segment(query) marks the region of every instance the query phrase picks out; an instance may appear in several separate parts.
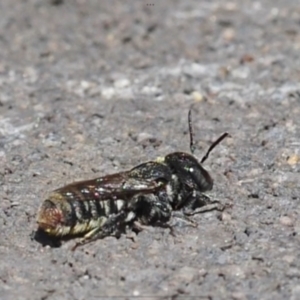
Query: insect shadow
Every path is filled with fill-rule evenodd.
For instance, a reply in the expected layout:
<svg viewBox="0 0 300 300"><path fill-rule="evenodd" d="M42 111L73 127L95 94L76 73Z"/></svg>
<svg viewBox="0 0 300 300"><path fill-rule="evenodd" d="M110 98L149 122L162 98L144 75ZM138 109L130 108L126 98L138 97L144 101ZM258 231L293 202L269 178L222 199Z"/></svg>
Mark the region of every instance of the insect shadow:
<svg viewBox="0 0 300 300"><path fill-rule="evenodd" d="M40 229L37 230L32 232L30 235L31 240L40 243L43 247L48 246L52 248L59 248L62 244L62 238L59 238L51 236L46 233Z"/></svg>
<svg viewBox="0 0 300 300"><path fill-rule="evenodd" d="M75 238L79 238L83 236L83 234L72 235L68 235L60 237L52 236L40 229L37 230L32 232L30 235L32 241L35 241L42 245L44 247L48 246L52 248L59 248L61 247L63 243Z"/></svg>

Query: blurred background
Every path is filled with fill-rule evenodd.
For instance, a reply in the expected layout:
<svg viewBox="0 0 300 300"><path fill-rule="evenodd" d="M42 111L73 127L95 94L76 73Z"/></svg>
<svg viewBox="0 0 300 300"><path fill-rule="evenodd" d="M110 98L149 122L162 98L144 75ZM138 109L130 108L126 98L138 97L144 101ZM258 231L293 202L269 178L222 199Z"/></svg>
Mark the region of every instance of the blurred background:
<svg viewBox="0 0 300 300"><path fill-rule="evenodd" d="M115 297L123 299L192 299L300 299L299 230L299 186L300 40L300 6L297 0L232 1L166 0L162 1L34 0L18 1L0 0L0 229L0 289L1 299L108 299ZM122 236L119 240L110 237L85 246L74 253L70 251L74 241L65 242L60 248L44 247L29 237L36 228L36 213L40 204L51 191L73 181L93 178L131 168L137 164L174 151L189 151L187 113L192 104L197 157L201 158L213 140L227 130L232 136L217 147L204 164L216 182L211 196L230 206L223 213L213 212L195 216L198 227L177 226L175 239L166 229L154 228L140 233L133 242Z"/></svg>

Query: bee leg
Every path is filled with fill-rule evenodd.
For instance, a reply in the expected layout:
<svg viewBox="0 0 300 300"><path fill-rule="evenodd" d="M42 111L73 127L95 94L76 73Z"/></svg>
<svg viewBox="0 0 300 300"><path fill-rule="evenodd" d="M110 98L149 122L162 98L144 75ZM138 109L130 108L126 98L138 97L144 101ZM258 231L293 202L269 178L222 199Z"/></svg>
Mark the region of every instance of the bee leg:
<svg viewBox="0 0 300 300"><path fill-rule="evenodd" d="M99 239L105 237L104 234L102 237L102 229L101 227L97 227L90 231L78 242L71 248L71 251L75 251L77 247L87 244L97 239Z"/></svg>
<svg viewBox="0 0 300 300"><path fill-rule="evenodd" d="M163 192L159 193L161 194L155 195L154 194L148 195L143 195L138 198L136 202L134 207L132 208L136 215L136 220L132 224L132 228L138 232L150 228L147 226L157 226L165 228L169 228L173 235L173 230L172 226L168 224L172 214L172 208L170 204L168 196Z"/></svg>
<svg viewBox="0 0 300 300"><path fill-rule="evenodd" d="M182 210L183 213L187 216L189 216L214 210L223 211L225 206L221 204L220 201L216 200L211 200L209 197L202 193L197 192L193 192L192 194L189 198L186 205Z"/></svg>
<svg viewBox="0 0 300 300"><path fill-rule="evenodd" d="M146 208L145 213L141 215L140 215L138 219L140 220L142 224L147 225L152 225L158 223L166 223L170 220L172 213L172 209L171 205L167 202L164 202L159 199L157 199L157 200L149 202L144 203L144 208Z"/></svg>
<svg viewBox="0 0 300 300"><path fill-rule="evenodd" d="M170 230L170 234L174 237L176 236L174 228L174 226L168 223L158 223L159 226L163 228L169 229Z"/></svg>
<svg viewBox="0 0 300 300"><path fill-rule="evenodd" d="M132 229L138 232L140 232L146 230L146 231L149 230L149 226L147 225L145 225L140 222L136 220L137 221L134 221L132 225Z"/></svg>
<svg viewBox="0 0 300 300"><path fill-rule="evenodd" d="M79 246L85 245L98 239L101 239L105 237L110 235L114 235L118 237L120 234L118 227L119 227L121 222L125 220L126 216L127 215L123 212L118 213L118 214L110 216L102 226L97 227L90 231L77 243L74 246L71 250L73 251Z"/></svg>
<svg viewBox="0 0 300 300"><path fill-rule="evenodd" d="M151 222L148 224L152 224L160 227L169 229L172 236L175 236L175 233L174 228L169 222L171 218L172 214L172 208L168 201L161 196L163 196L162 194L158 201L153 202L151 211L149 215L151 217L147 220Z"/></svg>
<svg viewBox="0 0 300 300"><path fill-rule="evenodd" d="M196 222L190 218L189 218L187 214L186 214L182 211L174 211L173 213L173 217L174 217L181 220L185 222L189 225L193 227L197 227L198 226L197 222Z"/></svg>
<svg viewBox="0 0 300 300"><path fill-rule="evenodd" d="M134 221L134 222L132 225L132 229L138 233L144 230L151 230L149 229L153 227L150 227L151 225L145 225L141 223L138 221ZM172 236L176 236L175 235L174 229L172 225L164 222L163 222L158 221L153 224L152 225L161 227L162 228L170 229L170 233ZM135 236L134 239L130 234L126 237L133 240L134 240Z"/></svg>

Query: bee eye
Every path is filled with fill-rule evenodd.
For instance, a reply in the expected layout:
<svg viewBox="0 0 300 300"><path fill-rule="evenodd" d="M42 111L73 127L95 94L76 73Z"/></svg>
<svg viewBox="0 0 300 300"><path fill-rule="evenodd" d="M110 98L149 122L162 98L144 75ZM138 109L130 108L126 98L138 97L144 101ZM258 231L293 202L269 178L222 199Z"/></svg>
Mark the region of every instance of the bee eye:
<svg viewBox="0 0 300 300"><path fill-rule="evenodd" d="M184 169L186 172L193 173L194 172L194 168L190 167L184 167Z"/></svg>

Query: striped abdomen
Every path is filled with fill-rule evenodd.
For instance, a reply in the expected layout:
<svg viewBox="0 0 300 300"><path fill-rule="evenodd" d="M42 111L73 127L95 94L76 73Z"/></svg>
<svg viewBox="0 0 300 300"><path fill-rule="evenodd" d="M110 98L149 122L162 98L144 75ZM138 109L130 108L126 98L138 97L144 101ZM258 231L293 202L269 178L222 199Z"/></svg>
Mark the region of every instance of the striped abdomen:
<svg viewBox="0 0 300 300"><path fill-rule="evenodd" d="M79 234L88 232L95 228L101 228L105 223L107 219L110 215L115 214L124 209L125 201L117 199L100 200L85 189L85 193L74 188L67 190L63 188L53 192L48 199L44 201L39 211L37 220L39 227L50 235L59 236Z"/></svg>

